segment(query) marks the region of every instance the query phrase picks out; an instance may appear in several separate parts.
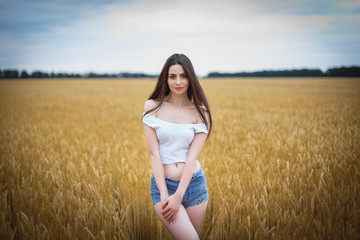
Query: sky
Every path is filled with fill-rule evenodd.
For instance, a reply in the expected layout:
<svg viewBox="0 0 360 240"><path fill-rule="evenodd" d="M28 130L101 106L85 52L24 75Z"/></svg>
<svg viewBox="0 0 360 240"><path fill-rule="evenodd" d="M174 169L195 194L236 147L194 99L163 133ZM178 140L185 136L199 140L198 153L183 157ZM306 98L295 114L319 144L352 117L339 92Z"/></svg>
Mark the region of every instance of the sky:
<svg viewBox="0 0 360 240"><path fill-rule="evenodd" d="M0 0L0 69L12 68L30 71L39 70L50 72L86 73L91 72L104 73L137 72L152 74L159 73L167 58L174 53L183 53L190 58L198 75L205 75L210 72L232 72L310 68L319 68L324 71L330 67L360 65L360 0L255 0L251 1L239 0L104 0Z"/></svg>

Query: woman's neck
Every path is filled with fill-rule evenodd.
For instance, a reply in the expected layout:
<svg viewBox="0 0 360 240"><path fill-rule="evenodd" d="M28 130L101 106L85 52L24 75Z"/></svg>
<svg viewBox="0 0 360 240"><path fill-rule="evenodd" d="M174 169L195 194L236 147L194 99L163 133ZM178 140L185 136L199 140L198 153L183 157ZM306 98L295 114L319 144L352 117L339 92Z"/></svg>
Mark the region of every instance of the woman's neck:
<svg viewBox="0 0 360 240"><path fill-rule="evenodd" d="M189 105L191 102L187 96L186 94L181 95L177 95L173 94L170 92L168 96L166 96L164 100L169 103L177 107L181 107Z"/></svg>

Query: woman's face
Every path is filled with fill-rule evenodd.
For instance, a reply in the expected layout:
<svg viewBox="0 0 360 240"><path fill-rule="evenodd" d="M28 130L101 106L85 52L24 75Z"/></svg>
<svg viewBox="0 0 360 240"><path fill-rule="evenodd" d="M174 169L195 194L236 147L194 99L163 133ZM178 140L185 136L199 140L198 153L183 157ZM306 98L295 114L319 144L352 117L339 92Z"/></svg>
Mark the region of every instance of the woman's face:
<svg viewBox="0 0 360 240"><path fill-rule="evenodd" d="M186 94L189 86L189 81L185 72L182 66L182 65L177 64L175 65L170 66L168 73L168 78L167 82L170 90L173 94L179 95Z"/></svg>

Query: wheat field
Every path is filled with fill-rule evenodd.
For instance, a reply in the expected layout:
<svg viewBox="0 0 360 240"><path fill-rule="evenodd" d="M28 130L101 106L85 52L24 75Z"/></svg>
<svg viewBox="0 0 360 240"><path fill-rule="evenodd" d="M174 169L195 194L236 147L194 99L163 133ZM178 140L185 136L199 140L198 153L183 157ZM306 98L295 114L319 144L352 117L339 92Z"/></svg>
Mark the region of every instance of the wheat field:
<svg viewBox="0 0 360 240"><path fill-rule="evenodd" d="M360 79L322 78L272 78L268 79L202 79L201 82L208 97L213 117L213 130L203 149L199 160L206 174L210 197L206 216L201 235L201 239L360 239ZM157 218L151 204L150 189L151 164L147 153L141 119L144 103L155 85L155 80L110 80L106 79L52 80L0 81L1 126L0 131L0 182L1 186L0 219L0 239L171 239L170 235Z"/></svg>

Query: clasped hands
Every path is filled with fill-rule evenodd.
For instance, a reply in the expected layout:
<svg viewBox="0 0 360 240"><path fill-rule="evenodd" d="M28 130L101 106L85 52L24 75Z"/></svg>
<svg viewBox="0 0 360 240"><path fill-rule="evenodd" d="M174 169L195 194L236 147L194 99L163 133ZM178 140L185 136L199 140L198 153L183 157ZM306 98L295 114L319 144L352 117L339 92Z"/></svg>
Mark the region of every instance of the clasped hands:
<svg viewBox="0 0 360 240"><path fill-rule="evenodd" d="M161 194L161 209L162 209L161 213L165 220L169 224L176 221L176 216L180 208L182 197L180 193L175 192L173 195L169 196L168 193Z"/></svg>

